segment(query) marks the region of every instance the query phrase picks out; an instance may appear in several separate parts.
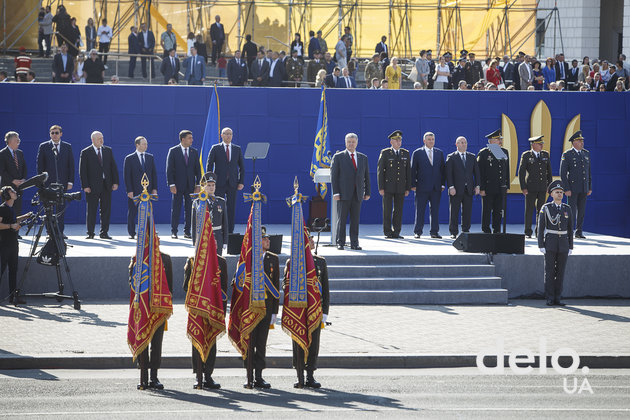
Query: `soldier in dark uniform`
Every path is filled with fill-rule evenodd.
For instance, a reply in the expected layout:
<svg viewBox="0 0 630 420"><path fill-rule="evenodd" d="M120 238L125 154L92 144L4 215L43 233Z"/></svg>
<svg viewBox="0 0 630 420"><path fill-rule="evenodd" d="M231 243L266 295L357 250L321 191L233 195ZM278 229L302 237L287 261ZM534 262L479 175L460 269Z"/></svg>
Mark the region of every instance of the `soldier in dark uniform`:
<svg viewBox="0 0 630 420"><path fill-rule="evenodd" d="M255 375L253 384L248 382L243 387L248 388L252 387L267 389L272 386L262 378L262 371L266 365L265 359L266 353L266 346L270 325L275 324L276 319L279 307L279 299L275 297L268 289L266 284L265 289L266 298L265 302L266 310L266 315L253 330L250 337L250 346L245 363L246 369L253 368ZM265 228L263 225L262 230L262 246L265 253L263 258L264 270L265 274L271 281L276 290L279 290L279 259L277 255L269 251L270 247L270 240ZM252 375L248 373L248 379Z"/></svg>
<svg viewBox="0 0 630 420"><path fill-rule="evenodd" d="M543 135L529 138L531 149L522 154L518 173L521 190L525 196L525 233L529 239L532 235L532 216L538 213L546 200L547 186L551 183L552 179L551 165L549 153L542 150L544 142ZM536 208L536 213L533 212Z"/></svg>
<svg viewBox="0 0 630 420"><path fill-rule="evenodd" d="M379 157L377 167L378 190L383 199L382 210L383 208L383 231L386 238L397 238L404 239L400 234L402 223L402 215L404 199L408 195L411 188L411 178L410 155L408 150L401 148L402 140L402 133L399 129L389 135L391 147L382 150Z"/></svg>
<svg viewBox="0 0 630 420"><path fill-rule="evenodd" d="M312 332L312 340L308 350L309 352L306 364L304 362L304 350L293 340L293 365L297 371L298 381L294 385L295 388L301 388L305 387L316 388L320 388L321 384L314 379L314 372L317 368L317 362L319 351L321 327ZM327 264L324 258L312 253L321 294L322 313L323 313L322 323L325 324L329 313L329 285ZM285 293L288 293L288 286L290 271L290 257L286 263L284 275L285 289ZM312 252L315 250L315 245L313 240L313 236L309 233L309 245ZM305 383L304 379L304 370L307 374Z"/></svg>
<svg viewBox="0 0 630 420"><path fill-rule="evenodd" d="M292 50L292 57L286 60L286 72L289 81L291 81L290 86L299 87L301 83L303 75L303 64L302 60L297 56L297 50Z"/></svg>
<svg viewBox="0 0 630 420"><path fill-rule="evenodd" d="M140 371L140 382L137 386L137 389L142 390L152 388L160 390L164 389L157 376L158 370L161 364L162 345L165 323L164 323L155 331L150 344L150 356L149 353L149 346L140 353L137 358ZM170 255L160 252L168 284L169 292L172 293L173 281L172 263ZM132 287L133 277L135 266L136 257L132 256L129 268L129 279L130 287ZM149 374L148 369L150 368L150 380L148 383Z"/></svg>
<svg viewBox="0 0 630 420"><path fill-rule="evenodd" d="M205 191L208 195L206 202L206 211L210 212L214 235L217 246L217 254L222 256L223 247L227 245L228 239L228 223L226 205L225 199L221 197L215 196L216 182L216 176L213 172L208 172L203 175L206 181ZM193 201L192 226L195 227L197 222L197 199ZM192 241L194 246L196 243L196 229L192 229Z"/></svg>
<svg viewBox="0 0 630 420"><path fill-rule="evenodd" d="M482 197L482 231L485 233L500 233L500 228L504 202L503 197L509 188L510 183L509 168L509 155L507 149L501 148L508 158L505 160L497 160L487 146L479 151L477 157L480 173L480 194ZM499 129L485 136L490 144L502 144L502 131ZM492 219L492 231L489 225Z"/></svg>
<svg viewBox="0 0 630 420"><path fill-rule="evenodd" d="M584 141L581 131L578 131L569 139L572 143L573 147L569 150L563 153L560 168L560 173L565 191L565 194L568 198L568 203L571 208L573 216L577 217L575 237L584 239L583 230L583 226L586 203L587 196L591 195L592 191L591 163L589 151L584 149Z"/></svg>
<svg viewBox="0 0 630 420"><path fill-rule="evenodd" d="M204 388L215 389L220 389L221 385L213 380L212 376L215 364L217 351L215 342L209 353L205 363L203 362L198 350L192 345L192 363L193 371L196 375L196 382L193 389L200 389ZM228 281L227 266L226 258L217 255L220 274L221 288L223 292L223 309L225 314L227 307L227 285ZM194 258L188 258L185 269L183 289L187 292L189 282L194 264ZM193 227L193 236L195 230ZM205 376L205 382L203 379Z"/></svg>
<svg viewBox="0 0 630 420"><path fill-rule="evenodd" d="M545 256L545 295L548 306L566 306L560 300L562 293L564 274L568 257L571 253L573 248L573 218L570 206L562 203L563 195L562 181L554 181L548 186L548 191L554 200L542 206L538 219L538 245L541 251Z"/></svg>

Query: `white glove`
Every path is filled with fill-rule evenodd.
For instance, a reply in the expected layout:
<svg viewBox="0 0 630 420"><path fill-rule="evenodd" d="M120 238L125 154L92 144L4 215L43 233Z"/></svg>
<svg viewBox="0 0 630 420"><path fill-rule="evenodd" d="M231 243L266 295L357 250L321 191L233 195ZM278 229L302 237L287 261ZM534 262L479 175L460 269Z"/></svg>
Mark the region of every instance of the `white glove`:
<svg viewBox="0 0 630 420"><path fill-rule="evenodd" d="M545 254L546 253L546 249L544 248L539 248L541 253Z"/></svg>
<svg viewBox="0 0 630 420"><path fill-rule="evenodd" d="M223 244L223 250L227 250L228 246L227 244Z"/></svg>
<svg viewBox="0 0 630 420"><path fill-rule="evenodd" d="M568 251L568 255L571 255L572 254L572 250L571 249Z"/></svg>
<svg viewBox="0 0 630 420"><path fill-rule="evenodd" d="M276 314L272 314L271 318L270 325L274 325L276 321L277 316Z"/></svg>
<svg viewBox="0 0 630 420"><path fill-rule="evenodd" d="M327 320L328 316L328 314L323 314L322 322L325 324Z"/></svg>

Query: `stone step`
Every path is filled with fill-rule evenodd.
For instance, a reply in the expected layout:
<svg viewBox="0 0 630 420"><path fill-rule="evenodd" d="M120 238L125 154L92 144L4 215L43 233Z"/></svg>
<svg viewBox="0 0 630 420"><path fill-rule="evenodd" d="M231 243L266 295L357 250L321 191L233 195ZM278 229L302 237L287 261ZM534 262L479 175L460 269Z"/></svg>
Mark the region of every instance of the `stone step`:
<svg viewBox="0 0 630 420"><path fill-rule="evenodd" d="M362 278L364 277L371 278L426 277L463 277L494 276L495 272L495 266L491 265L451 264L439 264L435 265L328 265L329 278Z"/></svg>
<svg viewBox="0 0 630 420"><path fill-rule="evenodd" d="M454 263L460 264L483 265L489 265L488 256L484 254L464 253L459 253L455 256L451 255L402 255L398 254L390 255L367 255L353 252L348 255L337 255L327 256L326 259L328 266L335 265L364 265L367 259L370 266L387 265L446 265Z"/></svg>
<svg viewBox="0 0 630 420"><path fill-rule="evenodd" d="M501 277L437 277L435 278L331 278L328 283L331 291L355 290L376 291L384 289L391 290L414 290L435 289L439 290L468 289L497 289L501 288Z"/></svg>
<svg viewBox="0 0 630 420"><path fill-rule="evenodd" d="M330 305L359 304L390 305L417 305L440 304L499 304L503 305L507 304L508 294L507 289L459 289L451 290L434 289L430 290L382 290L376 291L352 290L330 291Z"/></svg>

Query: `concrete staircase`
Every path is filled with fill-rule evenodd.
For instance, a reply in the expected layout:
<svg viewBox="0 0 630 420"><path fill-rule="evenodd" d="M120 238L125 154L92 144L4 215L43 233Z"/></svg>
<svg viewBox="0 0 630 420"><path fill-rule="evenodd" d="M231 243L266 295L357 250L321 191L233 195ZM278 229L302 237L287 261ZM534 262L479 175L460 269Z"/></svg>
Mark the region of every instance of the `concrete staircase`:
<svg viewBox="0 0 630 420"><path fill-rule="evenodd" d="M330 282L331 304L379 304L383 305L398 304L507 304L508 292L501 285L502 279L496 275L494 265L489 264L486 255L463 254L456 256L403 256L399 255L385 256L327 257Z"/></svg>

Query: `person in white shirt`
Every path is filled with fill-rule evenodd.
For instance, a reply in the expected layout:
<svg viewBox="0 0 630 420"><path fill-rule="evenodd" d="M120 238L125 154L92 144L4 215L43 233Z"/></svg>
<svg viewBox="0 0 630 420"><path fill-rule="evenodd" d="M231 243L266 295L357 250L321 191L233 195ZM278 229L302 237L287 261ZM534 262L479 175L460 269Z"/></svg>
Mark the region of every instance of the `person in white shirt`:
<svg viewBox="0 0 630 420"><path fill-rule="evenodd" d="M448 85L450 74L450 68L446 63L445 59L442 55L439 59L439 63L436 67L436 76L434 84L434 89L446 89Z"/></svg>
<svg viewBox="0 0 630 420"><path fill-rule="evenodd" d="M113 36L112 28L107 25L107 19L103 18L101 26L100 25L97 31L97 35L99 39L99 52L103 57L103 63L106 70L107 68L107 61L108 57L107 53L109 52L111 40Z"/></svg>

